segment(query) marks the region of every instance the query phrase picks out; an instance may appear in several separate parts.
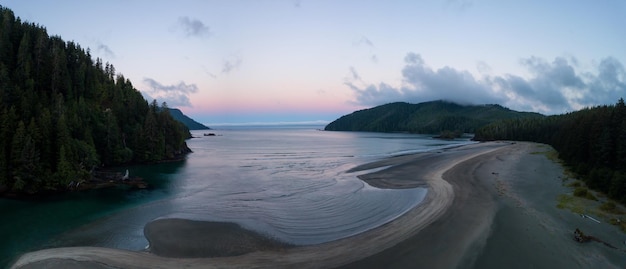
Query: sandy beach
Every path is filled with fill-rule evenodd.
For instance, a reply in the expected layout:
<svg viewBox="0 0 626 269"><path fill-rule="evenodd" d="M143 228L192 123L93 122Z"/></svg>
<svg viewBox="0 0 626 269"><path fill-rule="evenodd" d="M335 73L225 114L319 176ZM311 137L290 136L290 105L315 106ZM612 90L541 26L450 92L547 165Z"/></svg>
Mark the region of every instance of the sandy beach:
<svg viewBox="0 0 626 269"><path fill-rule="evenodd" d="M569 191L561 184L562 168L538 152L547 151L547 146L530 143L491 142L470 145L452 149L395 157L357 167L347 172L358 174L359 178L372 186L380 188L403 188L428 187L428 193L422 203L397 219L372 230L348 238L312 246L290 247L266 241L233 225L195 222L183 220L159 220L146 226L145 233L155 251L151 253L92 247L81 247L48 249L24 254L11 268L295 268L504 268L623 268L626 264L626 254L623 242L626 237L614 227L607 224L592 223L576 214L556 208L556 195ZM611 249L596 243L579 244L572 240L573 232L578 227L623 249ZM225 238L241 243L235 244L217 244ZM359 173L370 169L388 167L369 174ZM181 252L177 245L188 246ZM218 233L209 227L218 227ZM203 236L194 236L199 230Z"/></svg>

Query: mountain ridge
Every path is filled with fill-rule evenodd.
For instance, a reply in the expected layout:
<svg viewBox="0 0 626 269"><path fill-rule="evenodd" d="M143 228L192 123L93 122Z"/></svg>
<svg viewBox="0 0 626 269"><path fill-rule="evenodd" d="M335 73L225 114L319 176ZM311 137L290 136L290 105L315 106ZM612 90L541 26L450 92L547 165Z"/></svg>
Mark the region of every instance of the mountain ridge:
<svg viewBox="0 0 626 269"><path fill-rule="evenodd" d="M496 104L476 105L462 105L457 103L441 100L413 104L404 102L395 102L357 111L343 116L328 124L324 129L328 131L360 131L383 132L401 132L433 134L449 131L468 133L473 133L476 129L496 121L515 118L546 117L538 113L515 111Z"/></svg>
<svg viewBox="0 0 626 269"><path fill-rule="evenodd" d="M198 122L184 114L180 109L174 108L169 108L170 115L176 120L182 123L190 130L208 130L212 128L210 128L205 125Z"/></svg>

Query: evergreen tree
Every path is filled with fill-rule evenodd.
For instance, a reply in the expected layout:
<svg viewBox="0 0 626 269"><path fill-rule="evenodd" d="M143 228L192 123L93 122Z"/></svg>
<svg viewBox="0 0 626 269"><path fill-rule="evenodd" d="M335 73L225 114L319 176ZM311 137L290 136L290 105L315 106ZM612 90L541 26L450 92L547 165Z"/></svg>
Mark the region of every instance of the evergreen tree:
<svg viewBox="0 0 626 269"><path fill-rule="evenodd" d="M0 124L0 194L8 189L17 192L36 192L44 190L64 190L71 181L90 179L89 171L96 167L133 163L152 162L174 157L188 150L180 134L189 134L185 128L172 122L171 118L161 113L155 102L150 105L123 75L117 74L113 65L109 63L103 64L101 59L92 59L89 49L84 50L75 42L66 42L57 36L49 37L45 28L21 21L8 8L0 7Z"/></svg>
<svg viewBox="0 0 626 269"><path fill-rule="evenodd" d="M552 145L559 153L559 157L565 161L590 187L608 194L611 198L626 202L626 107L621 97L614 106L601 106L584 109L571 113L543 118L510 120L494 123L479 129L475 134L475 140L514 140L540 142Z"/></svg>

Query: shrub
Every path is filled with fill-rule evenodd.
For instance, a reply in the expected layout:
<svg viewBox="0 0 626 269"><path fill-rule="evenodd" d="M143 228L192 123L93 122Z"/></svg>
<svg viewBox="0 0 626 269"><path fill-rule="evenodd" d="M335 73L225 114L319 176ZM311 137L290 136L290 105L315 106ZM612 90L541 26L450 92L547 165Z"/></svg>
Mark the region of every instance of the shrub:
<svg viewBox="0 0 626 269"><path fill-rule="evenodd" d="M568 185L568 186L572 187L577 188L582 186L580 181L576 181L572 183Z"/></svg>
<svg viewBox="0 0 626 269"><path fill-rule="evenodd" d="M599 208L603 211L610 213L619 214L621 213L619 209L615 203L611 201L609 201L602 204L601 204Z"/></svg>
<svg viewBox="0 0 626 269"><path fill-rule="evenodd" d="M586 196L588 192L586 188L582 187L577 187L574 191L574 196L580 197L584 197Z"/></svg>
<svg viewBox="0 0 626 269"><path fill-rule="evenodd" d="M598 199L590 192L589 192L587 188L583 187L577 187L574 191L574 196L581 197L591 200L597 201Z"/></svg>

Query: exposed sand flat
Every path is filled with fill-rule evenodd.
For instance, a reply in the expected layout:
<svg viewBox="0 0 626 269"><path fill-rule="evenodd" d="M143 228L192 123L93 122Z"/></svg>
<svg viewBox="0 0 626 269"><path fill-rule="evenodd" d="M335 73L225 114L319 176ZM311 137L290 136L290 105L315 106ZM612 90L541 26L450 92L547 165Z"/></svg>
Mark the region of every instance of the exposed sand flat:
<svg viewBox="0 0 626 269"><path fill-rule="evenodd" d="M92 265L102 268L327 268L343 266L357 268L470 268L478 265L482 268L515 267L525 268L532 267L567 266L571 268L587 268L600 262L610 269L613 258L579 259L569 254L573 249L576 256L583 253L565 232L549 240L555 241L556 248L548 255L532 253L542 250L535 247L527 234L516 234L527 227L508 223L508 213L515 196L518 202L525 192L514 193L505 191L502 182L505 176L522 182L560 171L558 166L535 168L540 164L548 162L544 156L530 154L538 145L527 143L502 143L494 142L475 144L444 151L402 156L357 167L353 170L365 170L392 165L392 167L360 177L370 185L383 188L405 188L426 185L429 190L423 202L399 218L382 226L352 237L317 245L282 249L277 251L259 251L232 257L204 258L165 258L150 253L90 247L48 249L25 254L14 264L14 268L76 268ZM527 225L534 222L533 215L521 214L515 221ZM514 234L513 240L527 241L532 243L524 244L508 241L507 234ZM510 258L493 261L490 256L508 254ZM545 229L529 235L542 237ZM507 246L518 248L512 253L506 252ZM531 262L534 256L541 256L543 260ZM542 216L545 224L551 216ZM561 224L563 231L569 229L566 224ZM534 206L546 207L545 202ZM529 173L517 173L520 169ZM542 188L540 184L533 188Z"/></svg>

